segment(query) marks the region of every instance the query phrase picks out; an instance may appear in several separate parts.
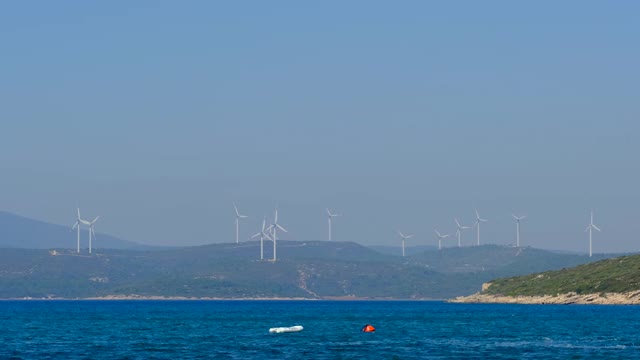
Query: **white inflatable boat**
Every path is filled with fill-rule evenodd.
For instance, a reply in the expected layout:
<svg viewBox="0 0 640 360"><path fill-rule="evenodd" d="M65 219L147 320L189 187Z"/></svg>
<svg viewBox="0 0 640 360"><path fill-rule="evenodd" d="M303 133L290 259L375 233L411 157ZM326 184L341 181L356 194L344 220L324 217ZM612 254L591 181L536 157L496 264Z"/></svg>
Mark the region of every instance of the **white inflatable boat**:
<svg viewBox="0 0 640 360"><path fill-rule="evenodd" d="M271 328L269 329L269 333L282 333L295 332L299 332L303 330L303 326L302 326L296 325L298 326L284 327L277 327Z"/></svg>

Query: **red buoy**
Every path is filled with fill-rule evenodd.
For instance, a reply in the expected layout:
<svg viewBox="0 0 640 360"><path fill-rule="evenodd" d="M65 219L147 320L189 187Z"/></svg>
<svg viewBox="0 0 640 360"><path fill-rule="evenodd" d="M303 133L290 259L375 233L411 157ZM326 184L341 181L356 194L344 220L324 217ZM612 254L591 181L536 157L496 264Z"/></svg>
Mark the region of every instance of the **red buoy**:
<svg viewBox="0 0 640 360"><path fill-rule="evenodd" d="M373 325L368 324L364 326L361 331L364 332L375 332L375 327L371 326Z"/></svg>

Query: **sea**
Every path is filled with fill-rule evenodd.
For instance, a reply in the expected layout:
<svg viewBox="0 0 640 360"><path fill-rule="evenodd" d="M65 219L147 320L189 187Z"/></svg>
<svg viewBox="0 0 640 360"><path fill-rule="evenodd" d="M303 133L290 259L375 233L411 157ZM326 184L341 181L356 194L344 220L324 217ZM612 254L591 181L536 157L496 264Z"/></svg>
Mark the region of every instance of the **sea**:
<svg viewBox="0 0 640 360"><path fill-rule="evenodd" d="M173 301L119 300L115 301L0 301L0 359L349 359L640 359L640 306L568 305L456 304L432 301ZM269 327L303 325L304 331L295 333L269 334ZM377 329L372 333L365 333L360 330L369 323Z"/></svg>

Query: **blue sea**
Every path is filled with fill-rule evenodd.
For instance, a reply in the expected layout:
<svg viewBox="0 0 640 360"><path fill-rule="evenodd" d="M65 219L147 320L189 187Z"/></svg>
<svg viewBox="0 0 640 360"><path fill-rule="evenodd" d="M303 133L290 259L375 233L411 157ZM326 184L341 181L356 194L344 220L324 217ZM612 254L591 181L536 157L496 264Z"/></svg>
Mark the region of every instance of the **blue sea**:
<svg viewBox="0 0 640 360"><path fill-rule="evenodd" d="M384 301L66 301L0 301L0 359L310 359L640 359L640 306L577 306L457 304L438 302ZM269 327L303 325L305 330L298 333L268 334ZM366 323L376 327L376 333L361 333L361 329Z"/></svg>

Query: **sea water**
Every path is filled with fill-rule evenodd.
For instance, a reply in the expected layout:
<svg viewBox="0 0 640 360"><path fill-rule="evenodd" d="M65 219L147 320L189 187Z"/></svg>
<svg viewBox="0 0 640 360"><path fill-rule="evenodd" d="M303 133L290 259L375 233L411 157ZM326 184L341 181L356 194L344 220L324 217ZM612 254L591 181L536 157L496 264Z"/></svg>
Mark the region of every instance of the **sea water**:
<svg viewBox="0 0 640 360"><path fill-rule="evenodd" d="M0 301L0 359L320 359L617 359L640 358L640 306L588 306L453 304L438 302L400 301L69 301ZM269 327L304 325L304 331L298 333L268 334ZM375 333L364 333L360 330L366 323L376 327Z"/></svg>

